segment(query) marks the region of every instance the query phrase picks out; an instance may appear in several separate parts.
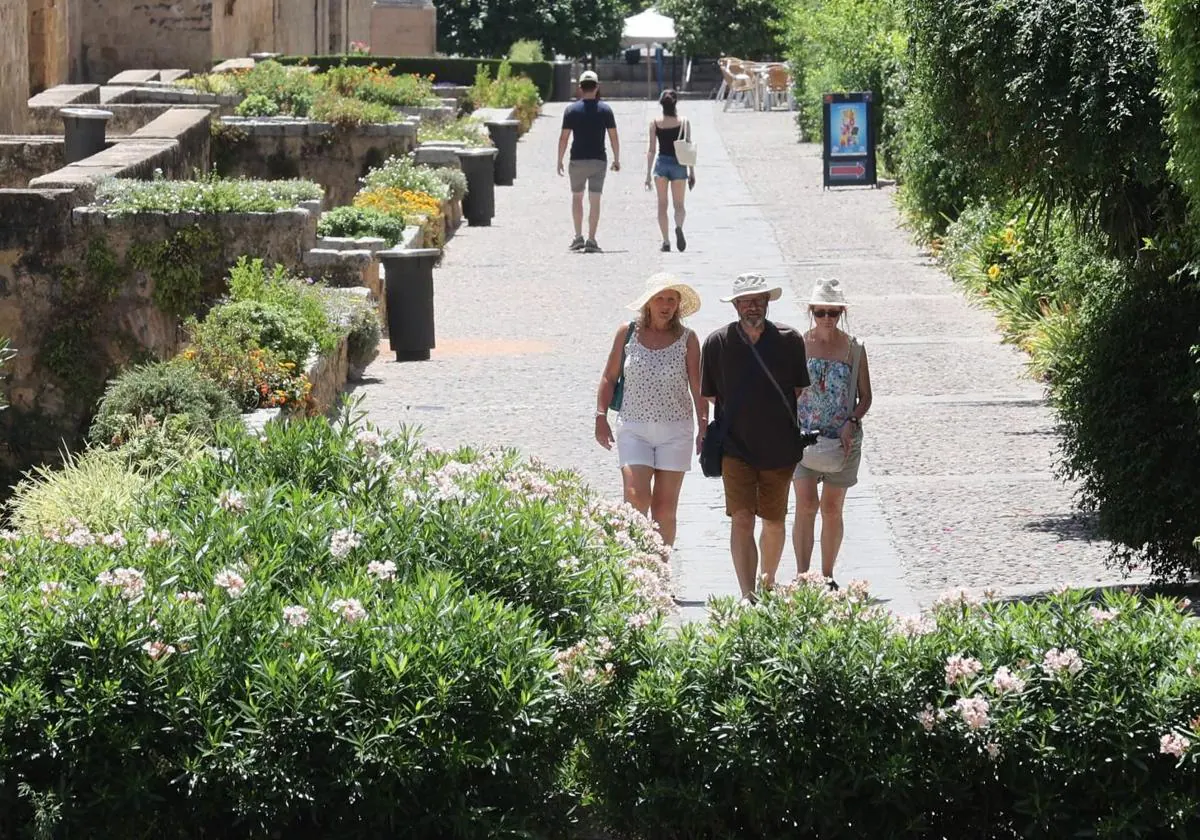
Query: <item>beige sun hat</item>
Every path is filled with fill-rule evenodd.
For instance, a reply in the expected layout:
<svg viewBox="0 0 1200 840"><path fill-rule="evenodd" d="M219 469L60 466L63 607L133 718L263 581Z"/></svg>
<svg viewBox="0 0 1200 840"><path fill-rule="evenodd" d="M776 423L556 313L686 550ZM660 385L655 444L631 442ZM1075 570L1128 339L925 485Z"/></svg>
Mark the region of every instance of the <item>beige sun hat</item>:
<svg viewBox="0 0 1200 840"><path fill-rule="evenodd" d="M648 278L643 291L639 297L628 305L628 309L640 312L650 300L663 291L671 290L676 291L680 296L679 313L680 318L688 317L698 311L701 305L700 297L692 287L684 283L675 276L665 272L658 272Z"/></svg>
<svg viewBox="0 0 1200 840"><path fill-rule="evenodd" d="M766 278L761 273L749 272L738 275L733 282L731 296L721 298L721 302L732 302L739 298L764 294L768 294L770 301L778 300L782 294L782 288L778 286L770 286Z"/></svg>
<svg viewBox="0 0 1200 840"><path fill-rule="evenodd" d="M847 301L839 280L835 278L817 278L808 305L820 305L848 307Z"/></svg>

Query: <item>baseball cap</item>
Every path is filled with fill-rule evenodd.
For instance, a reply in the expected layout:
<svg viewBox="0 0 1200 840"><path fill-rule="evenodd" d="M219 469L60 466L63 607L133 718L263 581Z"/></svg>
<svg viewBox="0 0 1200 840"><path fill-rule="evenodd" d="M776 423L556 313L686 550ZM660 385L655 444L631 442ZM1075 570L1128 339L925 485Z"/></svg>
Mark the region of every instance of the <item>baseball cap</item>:
<svg viewBox="0 0 1200 840"><path fill-rule="evenodd" d="M585 70L580 75L578 79L579 83L590 82L598 83L598 76L593 70Z"/></svg>

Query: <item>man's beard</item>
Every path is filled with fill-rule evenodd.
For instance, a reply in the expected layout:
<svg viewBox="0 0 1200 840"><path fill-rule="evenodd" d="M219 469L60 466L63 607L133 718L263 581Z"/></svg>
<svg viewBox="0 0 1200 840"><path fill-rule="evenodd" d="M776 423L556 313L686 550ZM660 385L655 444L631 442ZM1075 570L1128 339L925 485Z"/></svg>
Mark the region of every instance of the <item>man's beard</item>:
<svg viewBox="0 0 1200 840"><path fill-rule="evenodd" d="M765 314L761 315L756 314L754 315L743 315L740 319L743 328L745 328L757 330L762 326L765 320Z"/></svg>

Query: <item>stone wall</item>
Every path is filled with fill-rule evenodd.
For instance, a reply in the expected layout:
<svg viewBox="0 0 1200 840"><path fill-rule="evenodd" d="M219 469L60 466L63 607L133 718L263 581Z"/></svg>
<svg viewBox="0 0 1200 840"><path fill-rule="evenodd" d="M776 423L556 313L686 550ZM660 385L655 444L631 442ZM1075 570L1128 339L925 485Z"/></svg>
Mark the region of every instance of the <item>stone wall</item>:
<svg viewBox="0 0 1200 840"><path fill-rule="evenodd" d="M0 136L0 188L26 188L31 179L62 168L65 164L65 144L62 137L42 137Z"/></svg>
<svg viewBox="0 0 1200 840"><path fill-rule="evenodd" d="M0 335L9 336L18 353L2 386L10 408L0 414L0 470L54 460L62 444L75 445L83 438L106 380L117 370L137 361L169 357L178 351L181 340L179 306L186 304L189 312L200 312L224 290L226 271L240 255L249 254L299 270L304 252L315 243L313 215L300 209L270 214L231 214L151 213L112 217L95 208L77 207L82 190L0 190Z"/></svg>
<svg viewBox="0 0 1200 840"><path fill-rule="evenodd" d="M0 134L18 134L27 130L27 114L26 103L29 97L29 49L27 28L28 24L26 0L0 0L0 38Z"/></svg>
<svg viewBox="0 0 1200 840"><path fill-rule="evenodd" d="M212 58L212 0L175 0L169 3L158 0L77 0L79 16L81 82L104 82L123 70L143 68L178 68L196 71L208 69Z"/></svg>
<svg viewBox="0 0 1200 840"><path fill-rule="evenodd" d="M247 56L256 52L269 52L274 50L274 24L275 0L214 0L212 10L211 56L216 59L222 59Z"/></svg>
<svg viewBox="0 0 1200 840"><path fill-rule="evenodd" d="M249 119L226 118L217 130L213 142L213 164L222 175L272 179L287 178L302 178L318 182L325 190L325 209L349 203L359 188L359 179L390 156L406 154L414 148L416 137L417 121L384 125L367 125L355 129L339 130L329 124L288 118Z"/></svg>
<svg viewBox="0 0 1200 840"><path fill-rule="evenodd" d="M31 94L35 94L54 85L67 82L70 76L72 48L70 26L70 0L28 0L29 81Z"/></svg>

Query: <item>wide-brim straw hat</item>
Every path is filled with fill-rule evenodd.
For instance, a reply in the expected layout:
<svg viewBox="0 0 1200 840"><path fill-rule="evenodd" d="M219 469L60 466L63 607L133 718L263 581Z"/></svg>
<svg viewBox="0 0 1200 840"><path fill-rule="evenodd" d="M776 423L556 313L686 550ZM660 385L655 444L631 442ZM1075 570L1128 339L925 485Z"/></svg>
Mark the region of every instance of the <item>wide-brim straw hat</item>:
<svg viewBox="0 0 1200 840"><path fill-rule="evenodd" d="M821 305L847 307L848 303L839 281L834 278L820 278L816 280L808 306Z"/></svg>
<svg viewBox="0 0 1200 840"><path fill-rule="evenodd" d="M648 278L643 291L639 297L628 305L628 309L639 312L659 293L670 290L677 292L680 296L680 301L678 313L680 318L688 317L698 311L701 305L700 297L693 288L669 273L659 272Z"/></svg>
<svg viewBox="0 0 1200 840"><path fill-rule="evenodd" d="M722 302L732 302L740 298L765 294L769 294L769 301L778 300L782 294L782 286L770 286L767 280L762 274L751 272L738 275L733 282L731 295L721 298Z"/></svg>

